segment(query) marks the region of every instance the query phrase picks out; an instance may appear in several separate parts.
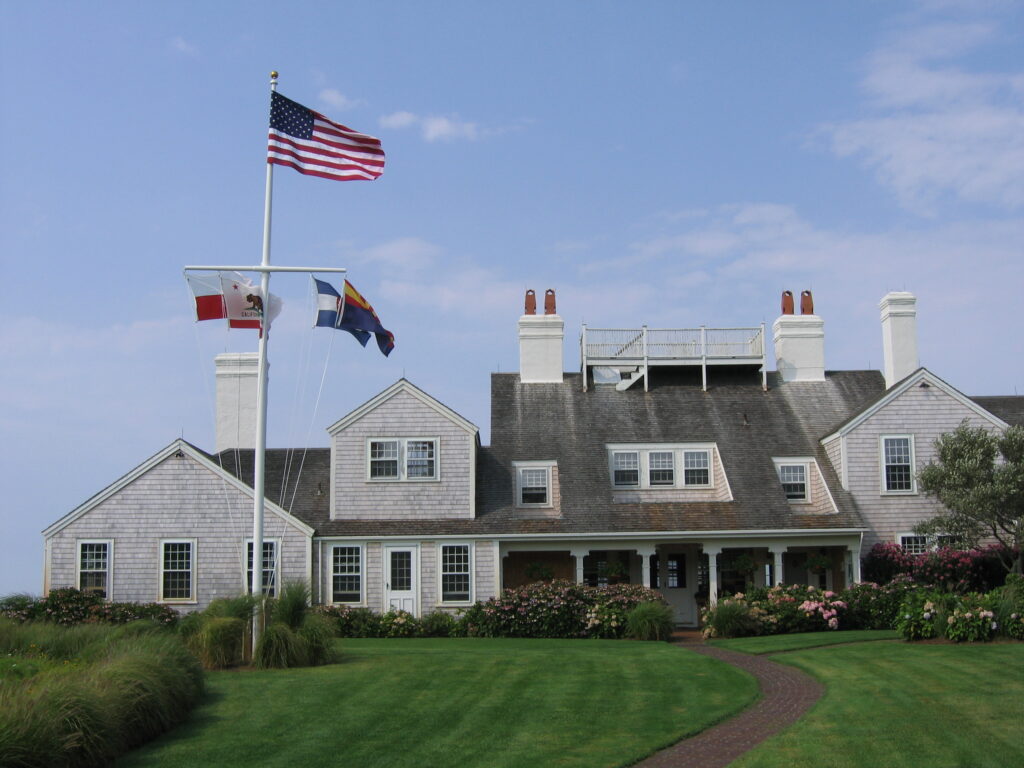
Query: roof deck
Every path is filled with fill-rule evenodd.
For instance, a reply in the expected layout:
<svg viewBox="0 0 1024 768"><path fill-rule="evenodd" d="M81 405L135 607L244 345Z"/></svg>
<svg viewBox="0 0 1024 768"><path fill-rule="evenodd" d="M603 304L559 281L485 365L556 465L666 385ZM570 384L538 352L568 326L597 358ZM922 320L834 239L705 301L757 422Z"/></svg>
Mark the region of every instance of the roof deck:
<svg viewBox="0 0 1024 768"><path fill-rule="evenodd" d="M581 369L585 374L593 367L608 367L623 373L634 373L632 383L642 376L647 383L647 370L654 366L701 366L705 389L707 366L735 365L764 367L766 363L765 342L765 328L763 324L757 327L658 329L644 327L627 329L589 328L584 324L581 334Z"/></svg>

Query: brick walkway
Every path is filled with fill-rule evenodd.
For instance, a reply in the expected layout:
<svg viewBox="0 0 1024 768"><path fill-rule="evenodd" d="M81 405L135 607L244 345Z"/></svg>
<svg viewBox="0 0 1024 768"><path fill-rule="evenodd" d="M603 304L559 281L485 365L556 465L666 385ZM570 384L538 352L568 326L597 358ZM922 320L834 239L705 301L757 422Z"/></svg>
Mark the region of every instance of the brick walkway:
<svg viewBox="0 0 1024 768"><path fill-rule="evenodd" d="M635 765L645 768L716 768L724 767L761 742L795 722L820 698L824 691L823 685L799 670L773 662L763 657L740 653L703 644L696 633L686 634L675 641L688 649L728 663L753 675L759 681L762 697L750 708L728 720L663 750Z"/></svg>

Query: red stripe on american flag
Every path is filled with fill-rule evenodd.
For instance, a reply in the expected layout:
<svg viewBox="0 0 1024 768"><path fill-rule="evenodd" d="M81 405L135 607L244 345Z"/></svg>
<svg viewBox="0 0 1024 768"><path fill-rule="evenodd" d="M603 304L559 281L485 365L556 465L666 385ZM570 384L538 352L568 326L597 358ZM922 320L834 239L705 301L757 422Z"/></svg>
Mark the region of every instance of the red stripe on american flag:
<svg viewBox="0 0 1024 768"><path fill-rule="evenodd" d="M343 147L338 149L326 147L323 142L310 142L278 133L271 132L269 136L270 142L270 151L276 151L291 152L291 150L283 149L279 145L286 145L294 149L296 155L314 157L319 156L335 159L348 160L370 166L383 168L384 164L383 155L379 158L375 156L366 156L362 153L350 151L345 151Z"/></svg>
<svg viewBox="0 0 1024 768"><path fill-rule="evenodd" d="M305 175L311 175L334 180L373 180L379 177L380 173L372 174L361 170L358 172L343 174L344 173L331 173L312 170L301 164L281 158L273 157L268 157L268 163L290 167Z"/></svg>
<svg viewBox="0 0 1024 768"><path fill-rule="evenodd" d="M311 156L299 151L278 147L272 155L285 159L290 159L306 165L343 170L359 170L376 177L380 175L381 170L373 167L368 167L363 163L344 157L338 157L337 161L319 156Z"/></svg>
<svg viewBox="0 0 1024 768"><path fill-rule="evenodd" d="M313 112L314 118L314 131L321 127L326 132L334 133L361 143L365 143L380 147L381 143L379 139L356 131L332 120L317 112ZM317 123L322 123L322 126L318 126ZM329 128L335 129L330 132Z"/></svg>
<svg viewBox="0 0 1024 768"><path fill-rule="evenodd" d="M349 172L358 172L358 175L344 174L331 175L329 170L326 178L336 178L343 180L363 178L371 180L380 176L383 171L383 161L376 159L366 159L350 154L297 142L290 138L271 132L268 150L268 162L291 166L297 170L308 165L324 169L333 169Z"/></svg>

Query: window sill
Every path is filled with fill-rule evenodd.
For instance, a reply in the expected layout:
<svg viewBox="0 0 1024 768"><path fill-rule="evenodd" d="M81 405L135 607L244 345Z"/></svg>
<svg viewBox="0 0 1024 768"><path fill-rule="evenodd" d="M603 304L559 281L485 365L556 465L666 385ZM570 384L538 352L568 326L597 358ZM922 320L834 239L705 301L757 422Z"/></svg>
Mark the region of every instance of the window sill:
<svg viewBox="0 0 1024 768"><path fill-rule="evenodd" d="M894 490L882 490L879 495L883 497L890 496L896 497L903 496L916 496L920 494L915 490L906 490L902 491Z"/></svg>
<svg viewBox="0 0 1024 768"><path fill-rule="evenodd" d="M370 483L393 484L410 483L423 483L440 482L440 477L433 477L431 478L367 478L365 482Z"/></svg>

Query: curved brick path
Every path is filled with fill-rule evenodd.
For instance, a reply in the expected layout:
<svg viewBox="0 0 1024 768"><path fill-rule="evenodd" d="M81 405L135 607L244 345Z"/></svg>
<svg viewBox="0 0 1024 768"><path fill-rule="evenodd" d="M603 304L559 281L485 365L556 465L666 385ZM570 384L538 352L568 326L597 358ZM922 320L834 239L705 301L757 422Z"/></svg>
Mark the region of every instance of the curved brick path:
<svg viewBox="0 0 1024 768"><path fill-rule="evenodd" d="M732 718L663 750L635 765L645 768L719 768L727 765L747 751L799 719L823 694L825 687L802 671L773 662L765 658L736 652L691 641L679 643L690 650L724 661L757 677L763 695L755 705Z"/></svg>

